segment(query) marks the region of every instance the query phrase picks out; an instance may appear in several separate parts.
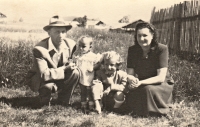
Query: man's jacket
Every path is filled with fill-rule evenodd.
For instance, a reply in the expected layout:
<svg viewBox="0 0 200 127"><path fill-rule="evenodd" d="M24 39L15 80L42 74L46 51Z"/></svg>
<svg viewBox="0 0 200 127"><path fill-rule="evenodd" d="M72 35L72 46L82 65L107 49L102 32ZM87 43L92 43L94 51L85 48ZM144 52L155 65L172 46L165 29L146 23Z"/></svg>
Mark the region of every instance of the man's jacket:
<svg viewBox="0 0 200 127"><path fill-rule="evenodd" d="M64 38L66 45L67 48L64 48L64 49L61 56L61 64L60 61L55 61L55 57L57 57L55 51L49 48L49 44L48 42L49 38L47 38L36 44L36 45L33 50L34 59L33 61L33 65L31 69L28 73L26 77L26 81L25 83L30 86L31 90L35 91L34 92L38 91L38 90L42 84L49 81L50 82L52 81L64 79L65 75L64 74L64 69L60 67L64 65L65 65L72 56L74 52L76 49L76 42L68 38Z"/></svg>

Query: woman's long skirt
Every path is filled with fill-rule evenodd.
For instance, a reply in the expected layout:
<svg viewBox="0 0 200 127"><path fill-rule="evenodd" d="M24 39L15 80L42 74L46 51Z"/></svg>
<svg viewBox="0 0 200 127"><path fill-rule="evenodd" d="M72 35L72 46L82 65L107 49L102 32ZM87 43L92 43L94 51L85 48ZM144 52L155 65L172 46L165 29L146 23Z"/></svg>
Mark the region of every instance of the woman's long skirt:
<svg viewBox="0 0 200 127"><path fill-rule="evenodd" d="M140 86L137 88L129 92L126 98L127 109L130 113L131 112L136 115L143 116L147 116L151 115L158 116L167 114L170 110L170 105L172 102L172 96L173 84L171 85L165 82L161 84L160 84Z"/></svg>

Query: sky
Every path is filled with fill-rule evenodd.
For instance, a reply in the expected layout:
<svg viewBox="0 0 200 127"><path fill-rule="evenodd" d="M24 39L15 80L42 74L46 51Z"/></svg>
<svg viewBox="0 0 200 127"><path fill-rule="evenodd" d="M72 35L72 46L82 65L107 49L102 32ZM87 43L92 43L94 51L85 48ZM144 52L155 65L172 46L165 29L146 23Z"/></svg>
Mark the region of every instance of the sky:
<svg viewBox="0 0 200 127"><path fill-rule="evenodd" d="M150 21L150 17L153 7L156 7L156 9L166 8L184 1L185 0L0 0L0 12L4 14L8 17L8 19L18 20L22 17L24 21L31 22L36 22L47 23L52 16L58 14L62 16L73 16L82 17L85 15L89 18L97 18L105 22L111 23L112 22L116 22L124 16L129 16L131 20L135 20L140 19L147 21Z"/></svg>

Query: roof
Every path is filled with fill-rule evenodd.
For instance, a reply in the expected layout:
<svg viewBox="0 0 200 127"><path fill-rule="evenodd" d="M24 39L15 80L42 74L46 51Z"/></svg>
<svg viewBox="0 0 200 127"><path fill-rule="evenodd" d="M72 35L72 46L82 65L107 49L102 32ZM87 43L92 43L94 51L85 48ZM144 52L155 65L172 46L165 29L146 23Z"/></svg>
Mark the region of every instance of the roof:
<svg viewBox="0 0 200 127"><path fill-rule="evenodd" d="M144 21L140 19L138 20L137 20L127 24L128 25L126 25L121 28L135 28L137 24L137 23L144 22Z"/></svg>
<svg viewBox="0 0 200 127"><path fill-rule="evenodd" d="M104 22L100 21L89 21L91 20L87 21L87 25L97 25L104 24Z"/></svg>
<svg viewBox="0 0 200 127"><path fill-rule="evenodd" d="M6 15L5 15L0 12L0 18L6 18Z"/></svg>

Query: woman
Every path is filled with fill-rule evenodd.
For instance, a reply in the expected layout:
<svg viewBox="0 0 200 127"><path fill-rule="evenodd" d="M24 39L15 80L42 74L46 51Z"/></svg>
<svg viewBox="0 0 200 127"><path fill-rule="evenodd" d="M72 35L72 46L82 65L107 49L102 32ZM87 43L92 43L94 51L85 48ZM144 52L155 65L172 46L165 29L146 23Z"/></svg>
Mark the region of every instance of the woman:
<svg viewBox="0 0 200 127"><path fill-rule="evenodd" d="M127 96L127 105L129 110L134 114L142 116L154 115L158 116L165 115L169 110L169 105L172 100L173 80L170 76L168 72L168 49L166 45L161 44L157 42L157 36L155 27L151 24L146 22L138 23L136 27L135 38L135 45L131 46L128 50L127 67L127 73L134 76L138 78L135 83L129 85L130 92Z"/></svg>

